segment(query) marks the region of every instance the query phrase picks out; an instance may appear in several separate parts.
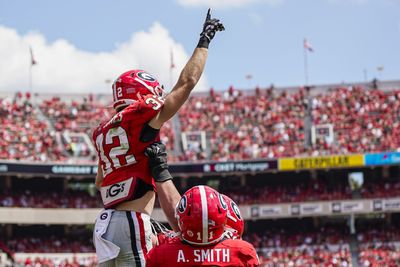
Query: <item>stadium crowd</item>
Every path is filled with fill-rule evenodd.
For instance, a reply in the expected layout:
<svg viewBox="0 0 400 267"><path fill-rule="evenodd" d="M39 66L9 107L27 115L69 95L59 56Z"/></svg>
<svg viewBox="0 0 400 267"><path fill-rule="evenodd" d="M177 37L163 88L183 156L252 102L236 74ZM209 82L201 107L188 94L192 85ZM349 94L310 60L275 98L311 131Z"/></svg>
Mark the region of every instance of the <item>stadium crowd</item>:
<svg viewBox="0 0 400 267"><path fill-rule="evenodd" d="M304 152L304 119L306 110L305 99L305 90L300 90L291 94L286 93L274 94L272 89L264 91L259 90L253 95L247 95L231 86L228 91L222 94L211 91L207 97L192 96L179 113L182 131L206 131L210 145L211 153L210 160L236 160L258 158L269 158L298 155ZM205 158L203 150L196 153L190 150L185 152L183 160L192 161Z"/></svg>
<svg viewBox="0 0 400 267"><path fill-rule="evenodd" d="M35 161L59 161L67 159L62 152L62 148L56 143L56 132L51 130L46 121L39 119L39 112L34 107L31 100L31 96L28 92L24 95L18 92L13 99L0 99L0 123L2 126L2 130L0 133L0 159L12 160Z"/></svg>
<svg viewBox="0 0 400 267"><path fill-rule="evenodd" d="M246 185L239 188L221 188L221 192L231 197L237 203L241 205L252 204L268 204L296 202L353 199L352 192L348 186L339 183L334 186L329 186L320 180L311 182L302 182L301 184L287 185L282 184L278 185L258 186ZM0 193L0 207L24 207L47 208L101 208L101 202L99 194L91 194L85 190L67 190L63 192L58 191L44 192L29 190L11 190ZM400 182L377 182L367 182L360 190L360 194L362 198L383 198L398 197L400 194ZM185 191L183 188L179 190Z"/></svg>
<svg viewBox="0 0 400 267"><path fill-rule="evenodd" d="M94 267L98 266L97 258L95 256L83 257L78 257L80 258L75 257L72 259L53 258L39 257L38 256L33 258L29 257L22 260L18 260L14 262L13 267L42 267L40 266L47 267L79 267L83 266L88 267Z"/></svg>
<svg viewBox="0 0 400 267"><path fill-rule="evenodd" d="M400 265L400 228L393 226L385 228L380 225L375 225L369 227L357 235L357 239L359 243L359 259L360 265L364 267L375 266L387 266L392 267Z"/></svg>
<svg viewBox="0 0 400 267"><path fill-rule="evenodd" d="M329 144L322 140L313 147L314 153L325 153L342 154L387 151L398 151L400 148L400 90L385 92L378 90L366 90L359 86L352 86L348 87L338 87L326 94L321 94L313 98L312 103L312 116L314 124L323 124L330 123L334 125L336 143Z"/></svg>
<svg viewBox="0 0 400 267"><path fill-rule="evenodd" d="M329 266L348 267L352 266L350 247L350 236L346 229L345 225L313 227L299 227L296 222L296 226L266 227L262 230L253 230L249 228L245 233L244 239L251 243L256 247L263 267L297 266ZM400 229L394 225L390 227L376 227L368 224L368 228L363 227L357 232L358 259L361 267L384 266L392 267L400 265ZM91 243L91 238L87 236L70 238L50 235L46 236L25 235L25 236L3 241L10 251L44 253L93 253L94 249ZM39 264L56 264L48 266L62 266L61 263L47 258L29 258L23 263L28 264L41 263ZM84 258L87 264L96 264L95 258ZM73 266L79 260L75 259L64 266ZM22 265L26 266L36 266L34 265Z"/></svg>
<svg viewBox="0 0 400 267"><path fill-rule="evenodd" d="M72 99L70 103L62 101L60 97L52 97L51 99L43 100L39 105L40 109L52 123L54 127L57 131L62 131L67 130L75 132L85 132L90 135L94 127L103 119L111 117L111 110L106 107L99 102L94 100L94 95L90 95L83 98L82 103Z"/></svg>
<svg viewBox="0 0 400 267"><path fill-rule="evenodd" d="M309 182L301 180L299 183L290 185L283 183L273 185L255 186L251 186L247 185L232 189L222 190L223 193L230 196L234 201L240 204L279 203L296 202L316 201L333 200L352 199L352 193L349 187L343 184L338 183L333 186L329 186L321 180L317 180Z"/></svg>
<svg viewBox="0 0 400 267"><path fill-rule="evenodd" d="M81 253L94 252L93 244L90 237L70 237L52 236L43 235L39 236L32 236L20 237L14 238L10 240L4 240L8 248L12 251L18 252L35 253Z"/></svg>
<svg viewBox="0 0 400 267"><path fill-rule="evenodd" d="M311 95L308 89L300 88L292 92L278 91L272 88L264 89L256 88L255 92L241 91L231 87L225 92L215 92L212 88L208 94L192 96L179 113L179 128L173 127L172 122L165 125L161 134L170 151L171 161L192 161L208 159L221 161L306 155L344 154L383 151L398 151L400 142L400 123L399 119L400 101L400 90L384 91L377 89L368 89L358 86L332 88L325 92ZM69 145L56 138L65 131L91 134L91 130L102 120L112 115L110 108L92 95L84 97L80 100L68 100L57 97L32 101L31 95L18 93L12 98L0 99L0 122L5 126L1 136L0 159L39 161L63 161L71 155ZM194 146L182 152L174 154L175 129L182 132L202 131L206 133L208 149L203 149L199 146ZM309 147L305 147L305 133L312 124L333 124L335 141L329 143L327 139L319 138L315 144ZM305 124L308 118L310 125Z"/></svg>
<svg viewBox="0 0 400 267"><path fill-rule="evenodd" d="M87 191L83 191L49 192L34 192L30 190L14 190L5 192L0 195L0 207L23 207L46 208L78 208L76 209L85 208L101 208L101 201L100 196L91 196Z"/></svg>

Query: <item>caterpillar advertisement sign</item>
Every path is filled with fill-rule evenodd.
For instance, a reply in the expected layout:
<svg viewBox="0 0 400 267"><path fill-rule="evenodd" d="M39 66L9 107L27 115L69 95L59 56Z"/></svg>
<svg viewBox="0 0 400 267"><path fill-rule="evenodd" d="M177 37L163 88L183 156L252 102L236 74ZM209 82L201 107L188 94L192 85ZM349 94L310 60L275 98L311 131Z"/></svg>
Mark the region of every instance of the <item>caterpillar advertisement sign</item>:
<svg viewBox="0 0 400 267"><path fill-rule="evenodd" d="M289 170L312 169L339 168L350 167L355 167L364 166L364 158L362 154L358 154L354 155L340 155L330 156L316 157L294 158L285 158L279 159L279 170Z"/></svg>

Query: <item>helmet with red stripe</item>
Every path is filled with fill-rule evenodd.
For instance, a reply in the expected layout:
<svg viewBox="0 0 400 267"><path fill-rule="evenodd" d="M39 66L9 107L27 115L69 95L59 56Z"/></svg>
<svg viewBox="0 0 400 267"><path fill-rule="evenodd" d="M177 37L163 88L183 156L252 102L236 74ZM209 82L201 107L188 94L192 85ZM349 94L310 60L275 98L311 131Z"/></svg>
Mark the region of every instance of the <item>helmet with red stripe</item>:
<svg viewBox="0 0 400 267"><path fill-rule="evenodd" d="M227 219L227 204L220 193L213 189L207 186L195 186L184 193L179 202L176 208L176 214L181 232L182 239L191 244L196 245L206 245L218 242L222 238Z"/></svg>
<svg viewBox="0 0 400 267"><path fill-rule="evenodd" d="M114 82L112 86L113 94L113 106L115 110L117 110L132 103L137 100L142 96L150 94L155 95L158 97L164 97L165 91L154 76L148 73L143 70L130 70L120 75Z"/></svg>
<svg viewBox="0 0 400 267"><path fill-rule="evenodd" d="M228 207L226 229L231 230L240 237L242 237L244 230L244 222L237 204L230 198L227 196L222 194L223 197Z"/></svg>

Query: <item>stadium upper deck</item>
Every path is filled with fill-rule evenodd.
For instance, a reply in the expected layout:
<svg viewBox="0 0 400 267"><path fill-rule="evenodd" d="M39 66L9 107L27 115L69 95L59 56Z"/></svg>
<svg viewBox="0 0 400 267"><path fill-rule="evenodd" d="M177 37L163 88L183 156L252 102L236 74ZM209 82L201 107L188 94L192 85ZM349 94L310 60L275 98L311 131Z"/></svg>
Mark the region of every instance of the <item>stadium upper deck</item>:
<svg viewBox="0 0 400 267"><path fill-rule="evenodd" d="M289 156L343 154L385 151L398 151L400 147L400 81L352 84L341 84L301 88L270 88L241 91L231 87L225 92L213 91L194 94L180 112L179 117L166 124L162 132L162 140L167 144L170 151L171 161L185 161L214 160L218 161L284 157ZM0 96L0 120L4 129L0 135L0 159L34 161L93 162L96 157L90 138L91 129L103 119L110 117L113 112L109 107L110 96L102 95L53 95L21 93ZM320 125L322 134L317 135L311 131Z"/></svg>

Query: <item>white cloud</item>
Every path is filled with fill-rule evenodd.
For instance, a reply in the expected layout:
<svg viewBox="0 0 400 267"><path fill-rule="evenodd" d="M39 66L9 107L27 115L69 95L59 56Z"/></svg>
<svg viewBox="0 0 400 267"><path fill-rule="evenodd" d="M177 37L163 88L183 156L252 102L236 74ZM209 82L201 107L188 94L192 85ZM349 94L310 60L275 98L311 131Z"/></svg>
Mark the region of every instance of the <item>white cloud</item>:
<svg viewBox="0 0 400 267"><path fill-rule="evenodd" d="M221 8L237 8L257 3L262 3L272 5L276 5L281 3L285 0L177 0L180 5L191 7L200 7Z"/></svg>
<svg viewBox="0 0 400 267"><path fill-rule="evenodd" d="M62 93L86 93L90 92L101 93L111 93L110 85L105 84L106 79L114 79L123 72L129 69L141 68L153 74L168 88L170 87L170 68L171 49L173 50L175 67L172 80L175 81L189 57L182 45L174 41L169 34L168 30L158 23L154 23L148 31L134 33L128 41L117 45L113 51L96 53L80 50L66 40L61 39L49 44L41 33L31 32L25 35L20 35L13 29L0 25L0 92L28 91L30 58L29 51L29 45L33 50L34 56L38 64L32 67L34 91L39 92ZM207 83L205 77L200 80L196 90L208 90Z"/></svg>
<svg viewBox="0 0 400 267"><path fill-rule="evenodd" d="M339 4L350 4L348 3L357 4L363 4L369 2L369 0L329 0L327 1L332 3Z"/></svg>
<svg viewBox="0 0 400 267"><path fill-rule="evenodd" d="M260 25L264 22L264 18L259 14L253 12L249 14L250 19L253 23L255 25Z"/></svg>

